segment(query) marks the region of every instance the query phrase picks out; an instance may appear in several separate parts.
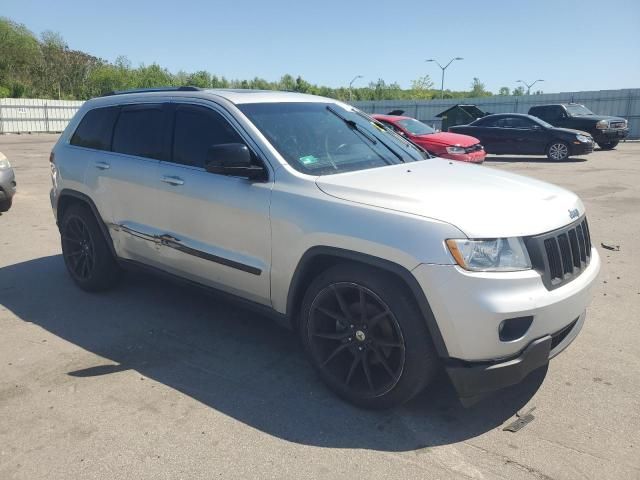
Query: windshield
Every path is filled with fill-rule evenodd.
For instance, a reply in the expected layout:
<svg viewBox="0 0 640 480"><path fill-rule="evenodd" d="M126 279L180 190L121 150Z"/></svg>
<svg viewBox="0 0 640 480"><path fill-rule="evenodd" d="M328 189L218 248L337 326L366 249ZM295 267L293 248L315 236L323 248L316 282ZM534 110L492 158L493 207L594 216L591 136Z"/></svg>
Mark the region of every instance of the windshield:
<svg viewBox="0 0 640 480"><path fill-rule="evenodd" d="M289 103L268 103L242 104L237 106L253 123L292 167L304 173L315 175L325 175L378 167L405 162L411 162L429 158L427 154L409 142L385 128L375 120L356 110L347 110L336 104L330 103Z"/></svg>
<svg viewBox="0 0 640 480"><path fill-rule="evenodd" d="M566 109L570 116L590 116L595 114L589 110L589 109L582 105L566 105Z"/></svg>
<svg viewBox="0 0 640 480"><path fill-rule="evenodd" d="M423 135L436 133L435 129L434 129L423 123L417 120L410 118L406 119L398 120L396 123L411 134L414 135Z"/></svg>

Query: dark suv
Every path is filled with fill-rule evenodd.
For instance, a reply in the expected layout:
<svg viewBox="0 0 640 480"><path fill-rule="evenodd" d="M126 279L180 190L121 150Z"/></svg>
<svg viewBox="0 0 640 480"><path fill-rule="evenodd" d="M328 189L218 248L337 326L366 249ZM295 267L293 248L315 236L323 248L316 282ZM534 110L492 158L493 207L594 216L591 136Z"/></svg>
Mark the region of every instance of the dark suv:
<svg viewBox="0 0 640 480"><path fill-rule="evenodd" d="M583 105L574 103L567 104L555 104L535 106L529 109L529 115L535 116L549 123L554 126L574 129L584 131L590 133L600 148L607 150L615 148L621 139L624 139L628 134L628 124L626 119L619 117L596 115Z"/></svg>

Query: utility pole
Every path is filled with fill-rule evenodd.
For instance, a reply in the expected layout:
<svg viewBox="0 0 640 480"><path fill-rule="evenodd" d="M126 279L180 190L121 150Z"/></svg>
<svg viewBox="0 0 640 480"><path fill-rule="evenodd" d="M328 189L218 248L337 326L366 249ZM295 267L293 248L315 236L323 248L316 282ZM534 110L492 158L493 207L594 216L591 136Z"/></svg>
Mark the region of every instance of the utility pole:
<svg viewBox="0 0 640 480"><path fill-rule="evenodd" d="M545 81L542 79L538 79L533 82L534 83L529 84L526 82L522 80L517 80L517 82L523 83L527 88L527 95L530 95L530 91L531 87L535 85L537 82L541 82Z"/></svg>
<svg viewBox="0 0 640 480"><path fill-rule="evenodd" d="M440 67L442 71L441 84L441 99L445 98L444 97L444 86L445 70L450 66L453 61L459 60L463 60L463 58L461 57L454 57L443 67L437 60L433 59L427 59L426 62L434 62Z"/></svg>
<svg viewBox="0 0 640 480"><path fill-rule="evenodd" d="M352 86L354 82L358 79L363 78L363 76L361 75L356 75L351 81L349 84L349 101L352 101Z"/></svg>

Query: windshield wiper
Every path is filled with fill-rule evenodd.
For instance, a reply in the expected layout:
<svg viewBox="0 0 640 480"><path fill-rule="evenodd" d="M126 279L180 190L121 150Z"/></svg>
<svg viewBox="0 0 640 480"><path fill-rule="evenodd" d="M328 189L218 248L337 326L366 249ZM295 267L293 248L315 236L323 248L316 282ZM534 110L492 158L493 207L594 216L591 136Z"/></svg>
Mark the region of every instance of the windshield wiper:
<svg viewBox="0 0 640 480"><path fill-rule="evenodd" d="M354 113L358 115L369 122L373 122L392 134L397 139L406 146L414 148L421 154L426 158L432 158L431 154L426 150L422 147L408 138L399 134L381 122L372 117L370 117L358 110L354 110ZM391 150L392 149L385 144L386 147ZM400 159L405 163L405 160ZM384 144L381 140L379 141Z"/></svg>
<svg viewBox="0 0 640 480"><path fill-rule="evenodd" d="M375 146L379 143L385 147L389 151L402 163L406 163L402 156L390 147L376 136L362 129L356 122L345 117L335 110L330 106L326 106L327 110L334 114L343 121L351 128L359 133L363 136L371 141Z"/></svg>
<svg viewBox="0 0 640 480"><path fill-rule="evenodd" d="M352 129L355 130L370 141L373 144L377 144L378 142L375 137L373 137L370 133L365 131L358 126L356 122L345 117L331 107L327 105L326 109L339 118L348 126Z"/></svg>

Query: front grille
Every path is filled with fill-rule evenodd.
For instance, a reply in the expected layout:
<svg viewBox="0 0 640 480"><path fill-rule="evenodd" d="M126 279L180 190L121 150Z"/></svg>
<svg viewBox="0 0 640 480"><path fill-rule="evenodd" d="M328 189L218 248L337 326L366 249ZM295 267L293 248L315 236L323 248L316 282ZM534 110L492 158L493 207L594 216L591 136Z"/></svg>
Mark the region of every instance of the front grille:
<svg viewBox="0 0 640 480"><path fill-rule="evenodd" d="M550 290L554 289L571 281L581 274L589 264L591 255L591 244L587 219L584 217L565 227L548 233L527 238L526 243L533 266L542 276L544 285Z"/></svg>
<svg viewBox="0 0 640 480"><path fill-rule="evenodd" d="M609 128L614 129L621 129L626 127L626 122L622 121L615 121L609 123Z"/></svg>
<svg viewBox="0 0 640 480"><path fill-rule="evenodd" d="M465 150L466 153L474 153L472 152L483 150L483 146L480 144L476 144L469 147L466 147Z"/></svg>

